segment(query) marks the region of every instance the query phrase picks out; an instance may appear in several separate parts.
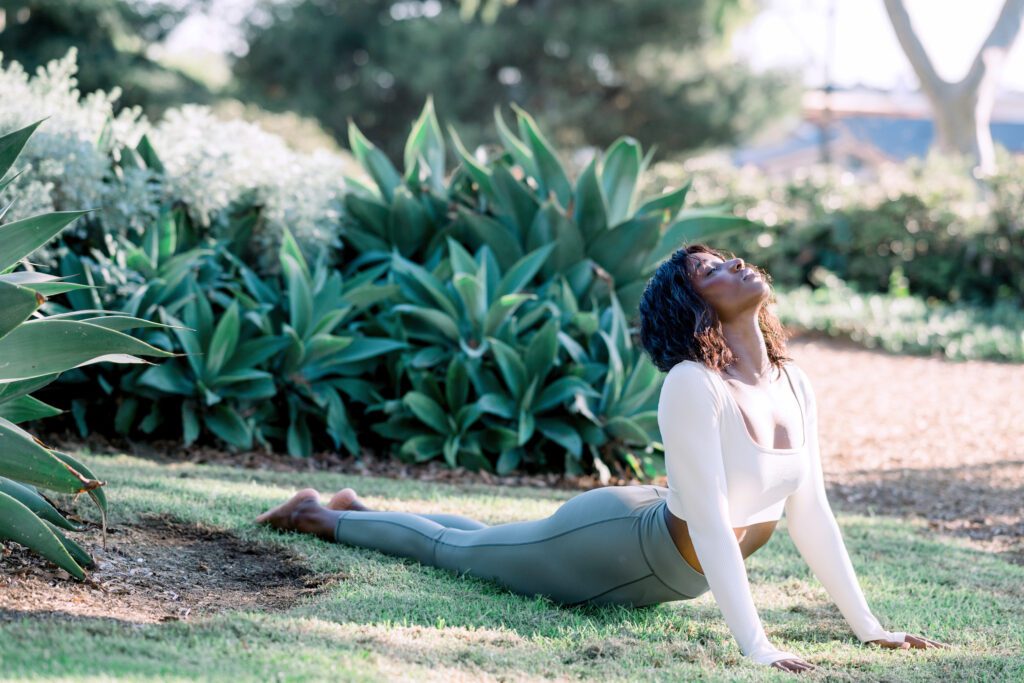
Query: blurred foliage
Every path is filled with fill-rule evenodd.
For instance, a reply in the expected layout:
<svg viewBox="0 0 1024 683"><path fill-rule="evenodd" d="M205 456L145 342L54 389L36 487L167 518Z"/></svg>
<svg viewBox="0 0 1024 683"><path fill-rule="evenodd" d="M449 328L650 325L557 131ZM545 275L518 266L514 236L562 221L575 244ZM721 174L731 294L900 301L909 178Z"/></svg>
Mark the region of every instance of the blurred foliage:
<svg viewBox="0 0 1024 683"><path fill-rule="evenodd" d="M948 304L925 300L901 290L901 278L897 275L889 292L862 294L825 268L817 267L811 274L816 287L803 286L790 290L777 290L777 311L782 324L792 328L817 331L836 337L848 338L870 348L879 348L895 353L938 356L952 360L995 360L1019 363L1024 362L1024 310L1007 300L988 307L978 307L960 303Z"/></svg>
<svg viewBox="0 0 1024 683"><path fill-rule="evenodd" d="M748 134L796 105L795 81L777 74L755 75L728 55L723 37L737 21L738 11L723 13L723 8L745 8L749 4L725 0L596 0L585 5L538 0L521 0L500 10L490 23L477 17L464 21L455 0L404 1L292 1L267 3L248 26L249 51L233 67L242 97L274 110L291 109L317 118L340 139L351 119L393 159L400 159L404 135L425 98L432 94L442 118L456 126L471 149L488 137L486 131L493 108L513 101L531 111L559 147L606 146L624 134L656 140L662 150L683 150L726 142Z"/></svg>
<svg viewBox="0 0 1024 683"><path fill-rule="evenodd" d="M154 117L169 107L186 102L203 103L211 101L211 93L203 84L177 70L162 65L145 56L146 47L164 39L189 13L208 6L210 0L4 0L0 3L5 19L0 34L0 52L18 61L29 71L63 57L72 46L78 49L80 62L87 66L79 75L79 85L83 92L119 90L121 104L125 106L142 106L147 114Z"/></svg>
<svg viewBox="0 0 1024 683"><path fill-rule="evenodd" d="M809 274L817 267L824 267L861 292L887 292L894 280L902 282L908 293L930 300L988 307L1003 301L1024 308L1024 157L999 154L997 172L981 181L970 178L968 160L935 156L899 164L882 165L874 179L859 177L835 168L810 167L791 177L772 177L752 167L737 169L726 161L709 158L655 165L647 178L651 187L676 186L693 178L693 195L697 205L733 207L733 211L763 225L762 231L727 235L714 243L766 268L781 289L812 283Z"/></svg>

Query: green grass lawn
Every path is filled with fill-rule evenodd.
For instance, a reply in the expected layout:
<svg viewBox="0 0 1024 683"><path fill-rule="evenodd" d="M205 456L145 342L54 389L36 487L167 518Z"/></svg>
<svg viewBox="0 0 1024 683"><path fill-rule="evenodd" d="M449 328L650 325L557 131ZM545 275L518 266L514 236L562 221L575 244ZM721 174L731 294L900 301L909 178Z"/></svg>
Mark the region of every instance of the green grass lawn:
<svg viewBox="0 0 1024 683"><path fill-rule="evenodd" d="M430 680L791 680L791 675L743 661L709 591L697 599L642 609L611 607L563 608L543 599L516 596L495 585L374 552L253 526L250 519L304 485L326 492L353 485L371 507L418 512L457 512L494 524L550 515L573 492L422 483L319 473L278 473L186 464L162 465L126 456L81 456L107 484L112 525L155 513L221 528L245 540L287 546L304 556L313 572L347 572L349 578L283 612L238 612L154 625L102 619L62 620L29 615L0 625L0 676L5 680ZM955 645L949 650L891 651L860 645L782 530L747 562L755 600L771 641L821 667L803 679L885 681L1024 680L1024 568L972 549L959 540L932 536L922 522L841 514L839 520L868 601L886 628L923 634Z"/></svg>

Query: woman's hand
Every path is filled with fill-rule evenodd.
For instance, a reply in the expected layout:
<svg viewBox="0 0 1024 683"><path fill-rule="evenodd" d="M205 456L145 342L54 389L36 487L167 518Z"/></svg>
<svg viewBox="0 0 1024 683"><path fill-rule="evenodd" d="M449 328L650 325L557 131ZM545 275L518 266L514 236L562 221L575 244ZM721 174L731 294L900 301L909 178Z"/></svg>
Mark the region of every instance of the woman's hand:
<svg viewBox="0 0 1024 683"><path fill-rule="evenodd" d="M799 673L805 671L814 671L817 667L799 658L791 658L774 661L771 666L788 672Z"/></svg>
<svg viewBox="0 0 1024 683"><path fill-rule="evenodd" d="M865 642L876 644L883 648L890 649L915 649L948 648L950 645L933 640L923 636L915 636L910 634L906 634L904 642L891 641L884 639L871 640Z"/></svg>

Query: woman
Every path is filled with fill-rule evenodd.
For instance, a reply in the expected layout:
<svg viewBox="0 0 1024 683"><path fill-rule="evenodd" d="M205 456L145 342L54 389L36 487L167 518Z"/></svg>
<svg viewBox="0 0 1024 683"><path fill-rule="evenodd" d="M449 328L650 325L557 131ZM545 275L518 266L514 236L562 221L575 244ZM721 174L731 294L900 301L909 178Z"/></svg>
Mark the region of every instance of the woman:
<svg viewBox="0 0 1024 683"><path fill-rule="evenodd" d="M257 517L257 522L415 559L424 564L494 580L520 594L545 595L563 604L595 603L639 606L695 598L710 589L743 654L752 661L795 673L816 668L794 654L776 649L767 639L753 603L743 560L767 542L784 511L792 540L861 641L896 649L944 647L933 639L884 630L866 605L826 498L818 450L816 403L808 378L785 356L783 327L765 305L773 298L768 275L701 244L678 250L656 270L641 299L640 342L657 367L667 373L659 398L658 421L664 444L669 487L649 486L606 487L576 495L546 519L490 526L459 516L369 511L349 488L337 493L326 508L319 504L317 491L305 488L284 504Z"/></svg>

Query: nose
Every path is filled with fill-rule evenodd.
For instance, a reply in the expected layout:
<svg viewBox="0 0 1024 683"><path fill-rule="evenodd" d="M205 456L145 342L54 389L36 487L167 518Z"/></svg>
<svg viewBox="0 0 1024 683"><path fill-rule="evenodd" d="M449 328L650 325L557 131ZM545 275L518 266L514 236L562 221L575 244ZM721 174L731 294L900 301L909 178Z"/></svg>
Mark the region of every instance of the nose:
<svg viewBox="0 0 1024 683"><path fill-rule="evenodd" d="M745 267L745 263L742 259L737 257L729 262L729 266L732 270L737 272Z"/></svg>

